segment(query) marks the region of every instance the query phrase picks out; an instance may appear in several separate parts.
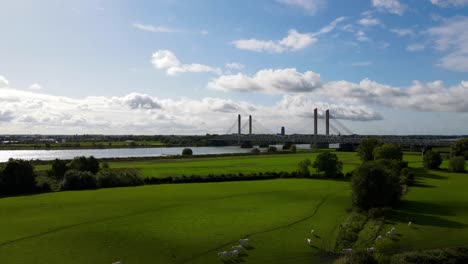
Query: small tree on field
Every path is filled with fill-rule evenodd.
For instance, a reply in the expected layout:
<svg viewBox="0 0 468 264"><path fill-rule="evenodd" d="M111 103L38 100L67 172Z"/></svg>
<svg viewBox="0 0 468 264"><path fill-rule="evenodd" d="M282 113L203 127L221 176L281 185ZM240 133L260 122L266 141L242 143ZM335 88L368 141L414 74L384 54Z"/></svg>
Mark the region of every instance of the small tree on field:
<svg viewBox="0 0 468 264"><path fill-rule="evenodd" d="M401 149L398 145L392 144L385 144L383 145L375 148L373 152L374 160L385 159L401 161L403 157L403 153Z"/></svg>
<svg viewBox="0 0 468 264"><path fill-rule="evenodd" d="M342 163L334 153L328 152L323 152L319 154L318 155L313 164L313 168L314 168L319 172L323 172L325 177L329 177L331 178L336 177L341 174L343 164Z"/></svg>
<svg viewBox="0 0 468 264"><path fill-rule="evenodd" d="M367 161L374 160L373 152L375 148L381 145L381 144L377 139L373 138L369 138L367 139L363 139L357 149L357 152L363 162Z"/></svg>
<svg viewBox="0 0 468 264"><path fill-rule="evenodd" d="M309 168L312 164L310 160L308 159L307 159L300 161L298 164L298 171L302 176L306 177L310 176L310 172Z"/></svg>
<svg viewBox="0 0 468 264"><path fill-rule="evenodd" d="M466 138L458 141L452 145L451 150L451 155L452 157L459 156L464 156L465 159L468 159L468 138Z"/></svg>
<svg viewBox="0 0 468 264"><path fill-rule="evenodd" d="M430 150L425 152L423 159L424 163L424 167L427 169L438 169L442 162L442 158L440 154L437 152L435 152Z"/></svg>
<svg viewBox="0 0 468 264"><path fill-rule="evenodd" d="M66 161L58 159L56 159L52 162L51 169L49 172L49 176L55 177L56 179L61 180L63 179L63 177L68 169L69 169Z"/></svg>
<svg viewBox="0 0 468 264"><path fill-rule="evenodd" d="M35 179L34 168L32 164L28 161L19 159L8 159L10 160L6 163L2 173L0 175L0 193L7 194L13 194L30 193L35 191Z"/></svg>
<svg viewBox="0 0 468 264"><path fill-rule="evenodd" d="M99 171L100 166L99 165L99 161L91 155L89 158L82 156L80 157L76 157L72 160L70 164L70 168L75 170L82 171L87 171L92 173L95 174Z"/></svg>
<svg viewBox="0 0 468 264"><path fill-rule="evenodd" d="M353 205L361 209L367 210L374 207L393 207L399 202L402 192L400 182L399 172L395 171L399 166L394 164L388 167L388 163L397 163L396 161L386 160L379 160L377 161L371 161L363 163L362 165L355 170L351 179L352 193L352 199Z"/></svg>
<svg viewBox="0 0 468 264"><path fill-rule="evenodd" d="M61 189L64 190L76 190L93 189L97 187L97 181L95 175L94 175L89 171L83 171L75 170L71 169L73 170L69 170L65 173L64 178L61 185Z"/></svg>
<svg viewBox="0 0 468 264"><path fill-rule="evenodd" d="M462 156L455 156L457 157L452 157L449 162L449 171L452 172L464 172L465 162L465 158Z"/></svg>
<svg viewBox="0 0 468 264"><path fill-rule="evenodd" d="M193 153L192 149L188 148L184 148L182 152L182 155L185 156L192 156L193 154Z"/></svg>
<svg viewBox="0 0 468 264"><path fill-rule="evenodd" d="M297 152L297 148L295 144L292 144L289 149L289 151L294 153Z"/></svg>

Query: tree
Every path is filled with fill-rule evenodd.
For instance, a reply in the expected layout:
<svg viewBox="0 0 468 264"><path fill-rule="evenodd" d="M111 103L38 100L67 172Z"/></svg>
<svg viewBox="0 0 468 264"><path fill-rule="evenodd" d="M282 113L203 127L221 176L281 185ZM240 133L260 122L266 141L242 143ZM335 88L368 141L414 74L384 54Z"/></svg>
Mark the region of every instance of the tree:
<svg viewBox="0 0 468 264"><path fill-rule="evenodd" d="M373 155L375 160L384 159L402 161L403 155L403 153L401 149L398 145L392 144L385 144L383 145L375 148L373 152Z"/></svg>
<svg viewBox="0 0 468 264"><path fill-rule="evenodd" d="M5 194L13 194L30 193L35 191L35 178L34 169L33 165L29 161L18 159L8 159L10 160L6 163L2 173L0 175L0 193Z"/></svg>
<svg viewBox="0 0 468 264"><path fill-rule="evenodd" d="M68 166L66 161L58 159L56 159L52 162L51 169L49 172L49 175L56 178L56 179L61 180L63 179L63 177L68 169Z"/></svg>
<svg viewBox="0 0 468 264"><path fill-rule="evenodd" d="M97 181L95 176L89 171L81 171L72 169L67 171L64 176L64 179L61 185L61 189L66 190L76 190L93 189L97 187Z"/></svg>
<svg viewBox="0 0 468 264"><path fill-rule="evenodd" d="M351 179L352 193L352 199L353 205L361 209L367 210L374 207L393 207L399 202L402 192L401 186L400 185L399 172L395 171L399 166L391 163L397 163L396 161L388 160L379 160L377 161L369 161L362 164L355 170Z"/></svg>
<svg viewBox="0 0 468 264"><path fill-rule="evenodd" d="M76 157L72 160L70 164L70 168L76 170L85 172L86 171L96 174L99 170L100 166L99 165L99 161L91 155L89 158L82 156L80 157Z"/></svg>
<svg viewBox="0 0 468 264"><path fill-rule="evenodd" d="M185 156L192 156L193 154L193 153L192 149L188 148L184 148L182 152L182 155Z"/></svg>
<svg viewBox="0 0 468 264"><path fill-rule="evenodd" d="M452 157L449 162L449 171L452 172L464 172L465 162L465 158L462 156L455 156L457 157Z"/></svg>
<svg viewBox="0 0 468 264"><path fill-rule="evenodd" d="M310 176L310 172L309 168L312 164L310 160L311 159L307 159L300 161L298 164L298 171L302 176L306 177Z"/></svg>
<svg viewBox="0 0 468 264"><path fill-rule="evenodd" d="M373 152L375 148L381 145L381 144L377 139L373 138L369 138L367 139L363 139L357 149L357 152L363 162L368 161L374 160Z"/></svg>
<svg viewBox="0 0 468 264"><path fill-rule="evenodd" d="M428 152L427 150L423 157L424 165L425 168L428 169L438 169L442 162L442 158L440 154L437 152L436 152L429 150Z"/></svg>
<svg viewBox="0 0 468 264"><path fill-rule="evenodd" d="M454 143L451 148L451 155L452 157L459 156L464 156L465 159L468 159L468 138L464 139L462 139Z"/></svg>
<svg viewBox="0 0 468 264"><path fill-rule="evenodd" d="M323 172L325 177L332 177L330 178L337 177L341 174L342 168L343 165L341 161L339 161L337 155L333 153L329 152L323 152L318 155L313 164L313 168L314 168L319 172Z"/></svg>
<svg viewBox="0 0 468 264"><path fill-rule="evenodd" d="M274 146L269 146L267 150L267 152L272 153L277 152L277 148Z"/></svg>
<svg viewBox="0 0 468 264"><path fill-rule="evenodd" d="M292 144L289 149L289 151L294 153L297 152L297 148L295 144Z"/></svg>

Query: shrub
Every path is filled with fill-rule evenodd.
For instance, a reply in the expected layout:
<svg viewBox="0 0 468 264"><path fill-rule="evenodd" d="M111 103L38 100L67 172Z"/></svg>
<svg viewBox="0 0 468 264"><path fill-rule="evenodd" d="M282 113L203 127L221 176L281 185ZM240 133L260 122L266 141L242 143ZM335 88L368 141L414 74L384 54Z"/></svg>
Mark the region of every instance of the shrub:
<svg viewBox="0 0 468 264"><path fill-rule="evenodd" d="M68 170L65 174L61 185L61 189L64 190L74 190L93 189L97 187L97 182L96 178L91 172L87 171L72 170Z"/></svg>
<svg viewBox="0 0 468 264"><path fill-rule="evenodd" d="M109 163L105 162L104 162L102 163L101 164L101 168L104 169L109 169Z"/></svg>
<svg viewBox="0 0 468 264"><path fill-rule="evenodd" d="M182 152L182 155L185 156L192 156L193 154L193 153L192 149L188 148L184 148Z"/></svg>
<svg viewBox="0 0 468 264"><path fill-rule="evenodd" d="M305 177L308 177L310 175L310 171L309 168L311 165L312 164L310 160L308 159L307 159L300 161L298 164L298 173L301 175Z"/></svg>
<svg viewBox="0 0 468 264"><path fill-rule="evenodd" d="M427 169L438 169L442 162L442 158L440 154L438 152L434 152L430 150L429 150L424 153L423 162L424 160L424 167Z"/></svg>
<svg viewBox="0 0 468 264"><path fill-rule="evenodd" d="M393 255L391 258L391 264L415 264L419 263L432 264L437 264L441 263L448 264L461 264L468 263L468 248L462 248L461 247L457 248L435 249L429 250L423 250L404 253Z"/></svg>
<svg viewBox="0 0 468 264"><path fill-rule="evenodd" d="M267 150L267 152L272 153L277 152L277 148L274 146L269 146Z"/></svg>
<svg viewBox="0 0 468 264"><path fill-rule="evenodd" d="M55 180L49 177L45 176L39 176L35 178L35 180L36 190L40 192L51 192L57 184Z"/></svg>
<svg viewBox="0 0 468 264"><path fill-rule="evenodd" d="M62 180L67 170L69 169L66 161L58 159L55 159L52 163L51 168L52 169L48 172L49 176L53 177L59 180Z"/></svg>
<svg viewBox="0 0 468 264"><path fill-rule="evenodd" d="M297 152L297 146L294 144L292 144L289 149L289 151L294 153Z"/></svg>
<svg viewBox="0 0 468 264"><path fill-rule="evenodd" d="M345 220L344 222L340 224L335 246L336 249L341 251L343 248L347 248L352 247L354 243L358 240L359 233L367 222L367 216L356 212L351 212Z"/></svg>
<svg viewBox="0 0 468 264"><path fill-rule="evenodd" d="M381 144L377 139L373 138L369 138L367 139L363 139L357 149L357 152L363 162L368 161L374 160L373 152L375 148L381 145Z"/></svg>
<svg viewBox="0 0 468 264"><path fill-rule="evenodd" d="M89 158L82 156L80 157L76 157L71 161L70 165L70 169L72 169L84 172L87 171L93 173L91 174L96 174L99 170L99 161L91 155Z"/></svg>
<svg viewBox="0 0 468 264"><path fill-rule="evenodd" d="M323 173L325 177L335 178L341 175L342 168L343 165L341 161L339 161L337 155L333 153L329 152L323 152L319 154L318 155L313 164L313 168L314 168L319 172Z"/></svg>
<svg viewBox="0 0 468 264"><path fill-rule="evenodd" d="M375 148L373 152L374 160L385 159L401 161L402 161L403 155L403 153L401 149L398 145L392 144L385 144L383 145Z"/></svg>
<svg viewBox="0 0 468 264"><path fill-rule="evenodd" d="M465 159L468 159L468 138L464 139L462 139L454 143L451 147L451 155L452 157L459 156L464 156Z"/></svg>
<svg viewBox="0 0 468 264"><path fill-rule="evenodd" d="M335 263L344 264L378 264L377 260L371 255L365 252L354 252L354 253L347 255L344 257L340 259Z"/></svg>
<svg viewBox="0 0 468 264"><path fill-rule="evenodd" d="M392 209L388 207L379 207L375 208L371 208L368 212L368 217L374 219L378 218L387 217L390 215Z"/></svg>
<svg viewBox="0 0 468 264"><path fill-rule="evenodd" d="M371 161L363 163L362 165L355 170L351 179L352 193L352 199L353 205L363 210L367 210L373 207L393 207L399 202L402 192L400 184L399 173L395 168L398 167L388 160L381 160L377 161Z"/></svg>
<svg viewBox="0 0 468 264"><path fill-rule="evenodd" d="M251 153L257 154L261 152L259 148L253 148L251 151Z"/></svg>
<svg viewBox="0 0 468 264"><path fill-rule="evenodd" d="M401 184L405 184L409 186L410 186L414 185L415 181L415 176L413 172L411 172L409 168L403 168L401 171Z"/></svg>
<svg viewBox="0 0 468 264"><path fill-rule="evenodd" d="M97 185L102 188L118 187L131 186L138 186L144 184L143 180L136 171L130 170L117 171L117 170L104 169L99 172L96 176L97 181Z"/></svg>
<svg viewBox="0 0 468 264"><path fill-rule="evenodd" d="M5 165L3 171L0 175L0 193L5 194L15 194L30 193L35 191L35 179L34 168L30 161L23 160L19 159L10 159Z"/></svg>
<svg viewBox="0 0 468 264"><path fill-rule="evenodd" d="M452 157L449 162L449 171L452 172L464 172L465 162L465 158L462 156L455 156L457 157Z"/></svg>

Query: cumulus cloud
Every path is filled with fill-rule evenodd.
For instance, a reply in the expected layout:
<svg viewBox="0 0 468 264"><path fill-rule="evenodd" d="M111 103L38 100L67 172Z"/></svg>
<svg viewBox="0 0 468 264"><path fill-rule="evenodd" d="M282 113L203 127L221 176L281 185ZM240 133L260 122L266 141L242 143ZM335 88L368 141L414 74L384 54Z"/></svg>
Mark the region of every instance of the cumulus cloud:
<svg viewBox="0 0 468 264"><path fill-rule="evenodd" d="M431 3L435 5L437 5L441 7L448 7L452 6L455 7L459 7L468 5L468 0L431 0Z"/></svg>
<svg viewBox="0 0 468 264"><path fill-rule="evenodd" d="M333 21L329 24L322 28L318 32L312 33L301 33L294 29L290 29L287 36L280 40L269 40L247 39L242 39L231 42L238 49L247 50L256 52L260 52L281 53L287 51L295 51L303 49L312 45L317 42L319 36L330 32L334 30L339 23L345 20L345 17L339 17Z"/></svg>
<svg viewBox="0 0 468 264"><path fill-rule="evenodd" d="M394 14L399 15L403 15L406 9L406 6L400 3L399 0L372 0L372 5L378 9L379 10L388 12Z"/></svg>
<svg viewBox="0 0 468 264"><path fill-rule="evenodd" d="M417 44L412 44L408 45L406 49L411 52L416 52L421 51L425 49L425 46L421 44L419 44L415 43Z"/></svg>
<svg viewBox="0 0 468 264"><path fill-rule="evenodd" d="M42 88L42 86L36 83L34 84L33 84L30 86L29 87L30 90L41 90Z"/></svg>
<svg viewBox="0 0 468 264"><path fill-rule="evenodd" d="M240 70L244 69L245 66L242 64L234 62L230 63L228 63L224 66L228 69L233 70Z"/></svg>
<svg viewBox="0 0 468 264"><path fill-rule="evenodd" d="M313 15L314 14L320 9L324 7L325 5L325 1L323 0L277 0L277 2L288 5L301 8L305 10L308 13Z"/></svg>
<svg viewBox="0 0 468 264"><path fill-rule="evenodd" d="M114 100L119 102L131 108L132 109L160 109L161 105L157 102L157 98L154 98L148 95L144 94L134 93L132 93L122 97L114 97Z"/></svg>
<svg viewBox="0 0 468 264"><path fill-rule="evenodd" d="M375 26L380 24L380 21L378 19L374 18L366 17L368 18L363 18L358 21L358 25L359 24L366 27Z"/></svg>
<svg viewBox="0 0 468 264"><path fill-rule="evenodd" d="M138 29L151 32L158 33L171 33L178 32L178 30L174 29L164 26L160 26L147 24L143 24L138 22L136 22L132 24L132 26Z"/></svg>
<svg viewBox="0 0 468 264"><path fill-rule="evenodd" d="M396 34L401 37L407 36L411 36L415 35L415 33L413 29L409 28L393 28L395 29L390 29L390 31Z"/></svg>
<svg viewBox="0 0 468 264"><path fill-rule="evenodd" d="M436 49L447 54L440 60L439 66L449 70L463 72L468 72L468 17L460 16L445 20L440 26L433 27L427 30L427 34L430 36L431 40L435 45Z"/></svg>
<svg viewBox="0 0 468 264"><path fill-rule="evenodd" d="M302 73L293 68L289 68L287 69L268 69L262 70L251 76L241 73L228 75L224 75L212 80L208 84L208 88L215 90L225 91L248 92L280 93L295 92L309 92L321 86L320 75L311 71L307 71Z"/></svg>
<svg viewBox="0 0 468 264"><path fill-rule="evenodd" d="M15 118L14 115L13 111L2 109L0 109L0 122L8 122L14 119Z"/></svg>
<svg viewBox="0 0 468 264"><path fill-rule="evenodd" d="M180 61L172 51L168 50L159 50L152 54L151 62L156 69L165 70L168 75L177 75L182 73L186 73L190 72L195 73L203 73L201 72L210 73L220 74L223 72L218 68L212 67L207 65L195 63L189 64L184 64L180 62Z"/></svg>
<svg viewBox="0 0 468 264"><path fill-rule="evenodd" d="M9 87L9 82L4 76L0 75L0 88L5 88Z"/></svg>

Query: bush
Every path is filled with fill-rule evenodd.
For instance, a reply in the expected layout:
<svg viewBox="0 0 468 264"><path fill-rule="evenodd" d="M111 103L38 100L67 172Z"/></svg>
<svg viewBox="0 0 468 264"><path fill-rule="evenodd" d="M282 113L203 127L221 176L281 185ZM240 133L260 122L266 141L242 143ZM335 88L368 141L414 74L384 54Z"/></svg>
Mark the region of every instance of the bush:
<svg viewBox="0 0 468 264"><path fill-rule="evenodd" d="M352 212L348 216L343 223L341 223L339 227L339 231L336 240L335 249L340 251L344 248L348 248L353 246L358 239L360 231L362 230L367 221L367 216L356 212Z"/></svg>
<svg viewBox="0 0 468 264"><path fill-rule="evenodd" d="M101 163L101 168L104 169L109 169L110 165L109 167L109 163L105 162L102 162L104 163Z"/></svg>
<svg viewBox="0 0 468 264"><path fill-rule="evenodd" d="M308 159L307 159L300 161L298 164L298 173L303 176L306 177L310 176L310 172L309 168L311 165L312 164L310 160Z"/></svg>
<svg viewBox="0 0 468 264"><path fill-rule="evenodd" d="M464 172L465 162L465 158L462 156L455 156L457 157L452 157L449 162L449 171L452 172Z"/></svg>
<svg viewBox="0 0 468 264"><path fill-rule="evenodd" d="M405 185L410 186L414 185L415 181L415 176L413 172L411 172L409 168L403 168L401 171L401 184L407 184Z"/></svg>
<svg viewBox="0 0 468 264"><path fill-rule="evenodd" d="M70 170L65 173L64 178L61 185L61 189L64 190L74 190L93 189L97 187L97 182L96 178L92 173L88 171Z"/></svg>
<svg viewBox="0 0 468 264"><path fill-rule="evenodd" d="M192 149L188 148L184 148L182 152L182 155L185 156L192 156L193 154L193 153Z"/></svg>
<svg viewBox="0 0 468 264"><path fill-rule="evenodd" d="M342 177L342 172L341 174L343 164L340 160L339 162L337 155L333 153L329 152L323 152L319 154L318 154L313 164L313 168L314 168L319 172L323 173L325 177L334 178L336 178L341 175Z"/></svg>
<svg viewBox="0 0 468 264"><path fill-rule="evenodd" d="M463 264L468 263L468 248L460 248L432 249L434 250L423 250L417 251L398 254L391 256L391 264L416 264L420 263L429 264L437 264L441 263L448 264Z"/></svg>
<svg viewBox="0 0 468 264"><path fill-rule="evenodd" d="M377 260L371 255L365 252L354 252L354 253L347 255L336 262L334 263L343 264L378 264Z"/></svg>
<svg viewBox="0 0 468 264"><path fill-rule="evenodd" d="M87 171L93 173L91 174L96 174L99 170L99 161L91 155L89 158L82 156L80 157L76 157L71 161L70 165L70 169L78 170L79 171L85 172Z"/></svg>
<svg viewBox="0 0 468 264"><path fill-rule="evenodd" d="M35 191L36 187L35 183L35 179L34 168L30 161L23 160L19 159L8 159L10 160L6 163L2 173L0 175L0 194L8 194L6 195L17 194L30 193Z"/></svg>
<svg viewBox="0 0 468 264"><path fill-rule="evenodd" d="M49 177L45 176L39 176L35 178L36 190L39 192L50 192L54 190L54 186L58 185L57 184L57 182L53 179Z"/></svg>
<svg viewBox="0 0 468 264"><path fill-rule="evenodd" d="M50 177L53 177L58 180L62 180L67 170L69 169L66 161L58 159L56 159L52 162L51 169L48 173Z"/></svg>
<svg viewBox="0 0 468 264"><path fill-rule="evenodd" d="M297 152L297 146L294 144L292 144L289 149L289 151L294 153Z"/></svg>
<svg viewBox="0 0 468 264"><path fill-rule="evenodd" d="M373 152L374 160L385 159L401 161L402 161L403 155L403 153L401 149L398 145L392 144L385 144L383 145L375 148Z"/></svg>
<svg viewBox="0 0 468 264"><path fill-rule="evenodd" d="M459 156L464 156L465 159L468 159L468 138L464 139L462 139L454 143L451 147L451 155L452 157Z"/></svg>
<svg viewBox="0 0 468 264"><path fill-rule="evenodd" d="M258 154L261 152L259 148L253 148L251 151L251 153Z"/></svg>
<svg viewBox="0 0 468 264"><path fill-rule="evenodd" d="M388 217L390 214L392 209L388 207L379 207L377 208L371 208L368 212L368 217L372 219L380 218L384 217Z"/></svg>
<svg viewBox="0 0 468 264"><path fill-rule="evenodd" d="M366 210L375 207L393 207L399 202L402 192L400 182L399 172L394 169L399 166L391 163L395 163L388 160L381 160L377 161L371 161L363 163L362 165L355 170L351 179L352 193L352 199L353 205L361 209Z"/></svg>
<svg viewBox="0 0 468 264"><path fill-rule="evenodd" d="M377 139L373 138L368 138L370 139L363 139L357 149L357 152L363 162L368 161L374 160L373 152L375 148L380 146L381 144Z"/></svg>
<svg viewBox="0 0 468 264"><path fill-rule="evenodd" d="M130 186L136 186L143 185L144 183L143 179L138 175L136 171L130 170L125 170L121 171L105 169L99 172L96 176L97 180L97 185L101 188L119 187Z"/></svg>
<svg viewBox="0 0 468 264"><path fill-rule="evenodd" d="M438 152L434 152L430 150L429 150L424 153L423 161L424 163L424 167L427 169L438 169L442 162L442 158L440 154Z"/></svg>
<svg viewBox="0 0 468 264"><path fill-rule="evenodd" d="M269 146L267 150L267 152L272 153L277 152L277 148L274 146Z"/></svg>

